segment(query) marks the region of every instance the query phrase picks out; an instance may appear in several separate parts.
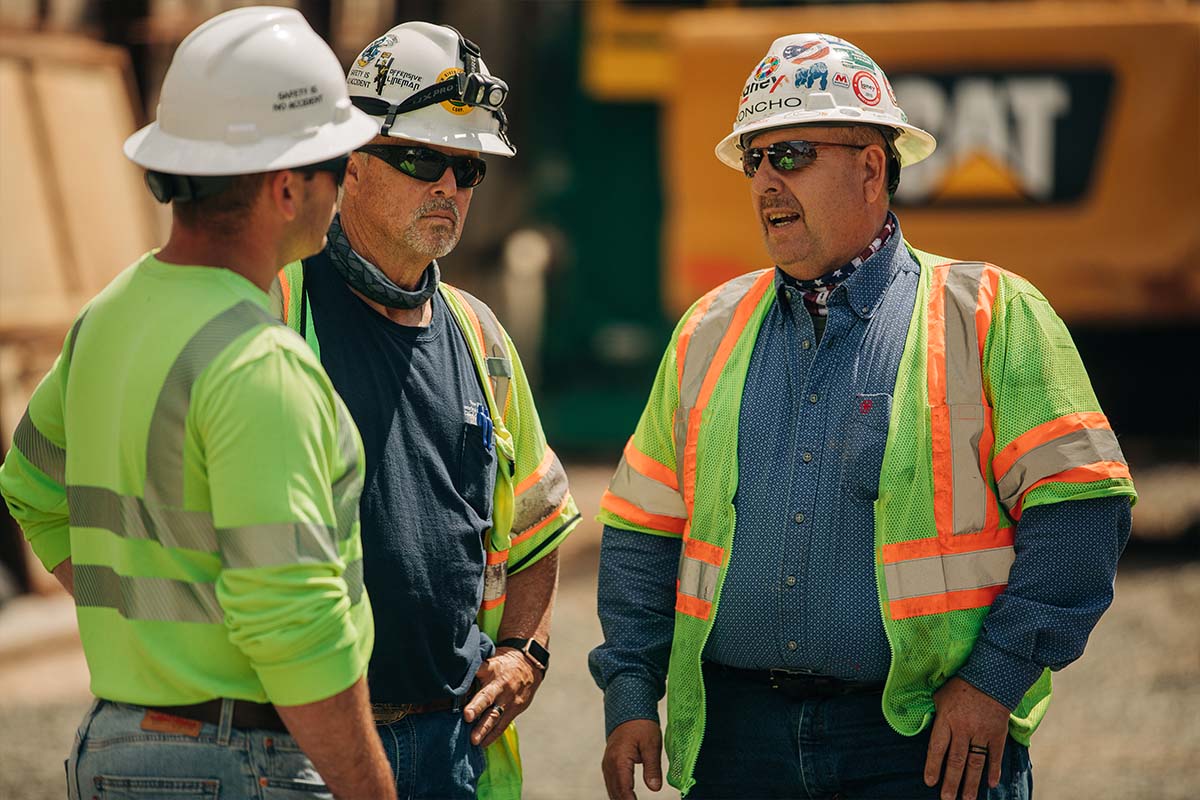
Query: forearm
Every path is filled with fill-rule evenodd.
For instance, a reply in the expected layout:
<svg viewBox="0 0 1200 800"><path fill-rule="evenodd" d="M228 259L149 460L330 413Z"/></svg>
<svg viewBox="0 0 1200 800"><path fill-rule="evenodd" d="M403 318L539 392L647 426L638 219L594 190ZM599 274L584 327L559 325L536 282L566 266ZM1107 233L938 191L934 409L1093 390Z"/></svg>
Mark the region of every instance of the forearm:
<svg viewBox="0 0 1200 800"><path fill-rule="evenodd" d="M1009 573L1009 585L993 604L980 633L974 652L957 675L1012 709L1045 668L1060 669L1081 656L1090 633L1111 602L1118 558L1129 537L1131 516L1127 497L1113 497L1071 501L1028 509L1021 518L1016 535L1016 558Z"/></svg>
<svg viewBox="0 0 1200 800"><path fill-rule="evenodd" d="M500 640L511 638L533 638L543 645L548 645L554 604L558 586L559 564L557 551L553 551L528 568L510 577L507 584L507 597L498 635Z"/></svg>
<svg viewBox="0 0 1200 800"><path fill-rule="evenodd" d="M598 612L606 640L589 654L589 666L595 682L605 693L606 732L631 719L658 720L657 704L664 691L674 627L674 585L681 544L679 539L657 536L606 526L603 539L598 594Z"/></svg>
<svg viewBox="0 0 1200 800"><path fill-rule="evenodd" d="M276 707L289 731L312 762L330 790L338 800L388 798L396 797L393 777L372 718L365 678L361 678L349 688L327 699L303 705Z"/></svg>

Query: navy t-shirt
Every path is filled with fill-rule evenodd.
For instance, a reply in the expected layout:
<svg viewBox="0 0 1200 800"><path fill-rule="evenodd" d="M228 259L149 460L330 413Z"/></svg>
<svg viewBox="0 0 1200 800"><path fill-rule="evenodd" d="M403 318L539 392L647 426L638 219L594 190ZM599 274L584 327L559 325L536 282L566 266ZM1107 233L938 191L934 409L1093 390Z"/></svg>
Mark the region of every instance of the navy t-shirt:
<svg viewBox="0 0 1200 800"><path fill-rule="evenodd" d="M449 696L466 694L481 663L493 651L493 644L475 621L482 598L485 560L484 534L491 524L495 461L485 396L464 338L439 292L432 297L432 322L427 328L402 326L377 313L349 289L324 252L305 261L305 287L324 366L360 430L366 455L366 478L360 506L365 583L375 615L375 643L367 677L373 701L387 703L421 703Z"/></svg>

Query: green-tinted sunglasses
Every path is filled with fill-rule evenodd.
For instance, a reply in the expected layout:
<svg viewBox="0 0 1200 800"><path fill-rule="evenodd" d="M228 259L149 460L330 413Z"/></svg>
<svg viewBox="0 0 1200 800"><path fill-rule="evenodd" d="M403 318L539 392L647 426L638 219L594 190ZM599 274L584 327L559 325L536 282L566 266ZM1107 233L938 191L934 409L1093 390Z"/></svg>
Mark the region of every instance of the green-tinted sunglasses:
<svg viewBox="0 0 1200 800"><path fill-rule="evenodd" d="M374 156L406 175L425 182L437 182L448 167L452 170L458 188L470 188L481 184L486 172L486 163L480 158L472 156L450 156L433 149L419 146L374 144L360 147L358 151Z"/></svg>

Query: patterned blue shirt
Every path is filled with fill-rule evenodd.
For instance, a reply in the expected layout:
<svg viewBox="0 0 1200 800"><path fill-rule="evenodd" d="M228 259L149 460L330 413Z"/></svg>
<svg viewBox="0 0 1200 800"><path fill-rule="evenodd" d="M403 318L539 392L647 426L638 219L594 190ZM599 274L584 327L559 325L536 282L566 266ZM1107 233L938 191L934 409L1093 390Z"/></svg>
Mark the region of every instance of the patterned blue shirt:
<svg viewBox="0 0 1200 800"><path fill-rule="evenodd" d="M891 411L891 395L916 296L919 268L897 234L829 297L827 323L819 342L800 293L776 274L776 300L764 320L751 357L739 419L736 523L722 598L703 655L706 660L749 669L785 668L861 681L884 681L890 660L875 580L873 508ZM1028 510L1017 529L1017 555L1007 591L994 602L973 654L959 675L1012 709L1046 666L1061 667L1078 657L1093 626L1110 601L1116 560L1129 532L1129 502L1122 497L1060 503ZM599 610L606 641L589 656L592 674L605 693L607 730L631 718L657 719L656 704L663 694L673 626L674 580L681 541L606 527L601 558ZM1062 553L1089 554L1064 560Z"/></svg>

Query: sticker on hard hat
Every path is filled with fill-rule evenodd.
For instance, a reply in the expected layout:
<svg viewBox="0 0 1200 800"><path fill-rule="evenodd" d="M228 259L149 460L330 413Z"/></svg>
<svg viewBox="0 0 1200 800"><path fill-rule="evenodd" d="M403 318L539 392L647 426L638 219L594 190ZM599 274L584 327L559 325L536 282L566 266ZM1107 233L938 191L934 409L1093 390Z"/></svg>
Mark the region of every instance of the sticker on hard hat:
<svg viewBox="0 0 1200 800"><path fill-rule="evenodd" d="M802 100L796 96L776 99L759 101L745 106L737 114L737 122L742 122L748 117L768 111L781 110L785 108L792 109L802 108Z"/></svg>
<svg viewBox="0 0 1200 800"><path fill-rule="evenodd" d="M754 77L756 81L763 81L770 77L778 68L781 62L779 58L775 56L767 56L757 67Z"/></svg>
<svg viewBox="0 0 1200 800"><path fill-rule="evenodd" d="M822 61L811 65L801 67L795 72L794 83L796 88L802 88L813 89L815 82L819 81L821 92L828 89L828 65Z"/></svg>
<svg viewBox="0 0 1200 800"><path fill-rule="evenodd" d="M864 71L858 71L852 79L852 87L858 99L868 106L875 106L880 102L881 91L878 83L871 73Z"/></svg>
<svg viewBox="0 0 1200 800"><path fill-rule="evenodd" d="M389 47L393 45L397 42L397 38L391 34L385 34L368 45L362 52L356 63L360 68L368 66L377 57L384 47Z"/></svg>
<svg viewBox="0 0 1200 800"><path fill-rule="evenodd" d="M794 64L800 64L806 61L821 58L829 54L830 50L829 46L822 40L813 40L794 45L788 45L783 51L783 58Z"/></svg>
<svg viewBox="0 0 1200 800"><path fill-rule="evenodd" d="M376 74L374 80L377 95L381 95L386 84L391 67L394 62L394 58L390 52L382 52L375 63Z"/></svg>
<svg viewBox="0 0 1200 800"><path fill-rule="evenodd" d="M319 87L313 85L308 87L300 87L283 91L277 93L277 101L272 106L272 111L277 112L293 110L321 103L324 97L319 91Z"/></svg>
<svg viewBox="0 0 1200 800"><path fill-rule="evenodd" d="M841 72L836 72L832 78L832 83L836 86L846 88L850 88L850 81L846 74Z"/></svg>
<svg viewBox="0 0 1200 800"><path fill-rule="evenodd" d="M447 100L440 103L439 105L450 113L457 115L465 115L472 112L473 108L465 103ZM457 67L453 67L443 70L437 77L435 83L440 83L457 74L463 74L464 70Z"/></svg>

